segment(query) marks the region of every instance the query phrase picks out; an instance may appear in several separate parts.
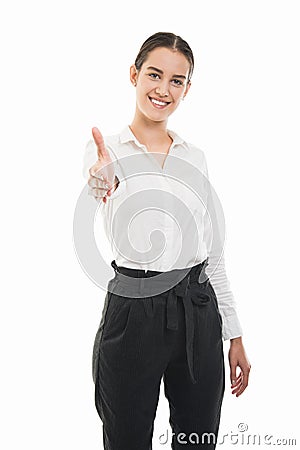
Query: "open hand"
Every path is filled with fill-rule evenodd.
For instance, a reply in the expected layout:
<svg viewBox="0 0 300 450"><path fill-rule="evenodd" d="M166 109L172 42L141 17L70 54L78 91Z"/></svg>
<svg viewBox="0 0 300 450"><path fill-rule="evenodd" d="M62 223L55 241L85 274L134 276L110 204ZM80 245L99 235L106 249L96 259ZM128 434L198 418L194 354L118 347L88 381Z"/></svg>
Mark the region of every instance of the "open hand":
<svg viewBox="0 0 300 450"><path fill-rule="evenodd" d="M88 185L90 186L90 193L98 202L102 200L105 204L107 200L107 194L109 197L115 188L115 179L114 166L111 159L108 151L105 146L103 137L101 133L98 128L94 127L92 130L93 139L97 147L98 161L89 169L90 177L88 181Z"/></svg>

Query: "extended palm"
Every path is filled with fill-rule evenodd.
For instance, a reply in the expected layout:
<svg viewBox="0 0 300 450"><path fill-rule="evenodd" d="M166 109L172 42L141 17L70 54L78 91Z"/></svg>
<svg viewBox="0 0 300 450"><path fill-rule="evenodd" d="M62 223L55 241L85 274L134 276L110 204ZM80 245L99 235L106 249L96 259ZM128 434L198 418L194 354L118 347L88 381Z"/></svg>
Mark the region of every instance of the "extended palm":
<svg viewBox="0 0 300 450"><path fill-rule="evenodd" d="M91 194L95 197L97 201L103 200L104 203L106 203L106 195L111 195L115 179L114 165L113 164L108 151L105 146L103 137L98 128L92 128L92 133L94 141L97 147L97 151L98 159L96 163L89 169L90 177L88 183L91 189Z"/></svg>

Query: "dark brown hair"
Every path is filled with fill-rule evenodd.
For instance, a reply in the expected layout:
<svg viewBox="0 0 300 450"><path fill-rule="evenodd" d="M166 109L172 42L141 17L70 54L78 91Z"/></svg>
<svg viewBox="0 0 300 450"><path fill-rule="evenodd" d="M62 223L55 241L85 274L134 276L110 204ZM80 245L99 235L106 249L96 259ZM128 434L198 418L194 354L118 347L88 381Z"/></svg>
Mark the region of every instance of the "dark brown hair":
<svg viewBox="0 0 300 450"><path fill-rule="evenodd" d="M188 83L191 79L194 67L194 60L193 53L190 47L187 42L180 37L172 33L166 32L157 32L148 38L142 45L136 58L135 63L136 69L139 71L141 68L149 53L156 48L161 47L172 49L181 52L187 59L190 65L190 68L188 76Z"/></svg>

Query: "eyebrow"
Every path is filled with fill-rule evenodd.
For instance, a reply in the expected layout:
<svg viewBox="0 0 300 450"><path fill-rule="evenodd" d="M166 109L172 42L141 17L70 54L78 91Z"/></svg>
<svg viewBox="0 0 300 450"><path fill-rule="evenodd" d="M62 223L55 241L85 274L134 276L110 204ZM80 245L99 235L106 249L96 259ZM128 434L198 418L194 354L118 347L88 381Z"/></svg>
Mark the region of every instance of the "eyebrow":
<svg viewBox="0 0 300 450"><path fill-rule="evenodd" d="M152 66L147 67L147 70L152 70L156 71L161 74L163 74L163 71L162 70ZM186 76L182 75L173 75L173 77L179 78L186 79Z"/></svg>

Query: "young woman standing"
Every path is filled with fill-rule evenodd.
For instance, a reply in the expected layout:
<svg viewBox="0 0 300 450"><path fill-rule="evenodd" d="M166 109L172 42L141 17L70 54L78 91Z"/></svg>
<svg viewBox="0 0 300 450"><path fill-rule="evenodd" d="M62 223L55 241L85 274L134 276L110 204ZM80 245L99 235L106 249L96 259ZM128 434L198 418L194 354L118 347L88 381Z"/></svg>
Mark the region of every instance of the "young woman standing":
<svg viewBox="0 0 300 450"><path fill-rule="evenodd" d="M115 258L111 264L115 271L115 277L110 280L100 323L95 339L93 351L93 373L96 407L103 424L104 449L109 450L148 450L152 448L153 428L162 376L166 397L169 402L173 449L215 449L225 384L223 345L222 339L230 339L229 363L232 393L239 397L247 387L250 367L242 341L242 331L237 315L236 307L226 275L223 256L217 258L210 248L211 228L202 204L186 185L190 183L207 187L208 172L203 151L189 143L167 128L168 119L189 92L194 65L193 53L186 41L171 33L155 33L144 42L130 71L130 80L136 91L136 109L132 123L116 135L103 138L97 127L92 129L93 139L88 144L85 156L85 173L89 178L90 193L99 201L103 200L102 211L106 230ZM131 211L133 203L141 212L145 207L148 213L137 221L129 246L126 238L128 221L123 222L122 211ZM173 215L178 214L183 241L179 239L168 213L171 204ZM153 230L162 230L166 244L161 252L160 234L151 234ZM166 214L161 214L161 205L166 205ZM155 205L160 206L160 212L155 211ZM193 228L193 222L197 222L198 229ZM200 183L199 173L205 176Z"/></svg>

